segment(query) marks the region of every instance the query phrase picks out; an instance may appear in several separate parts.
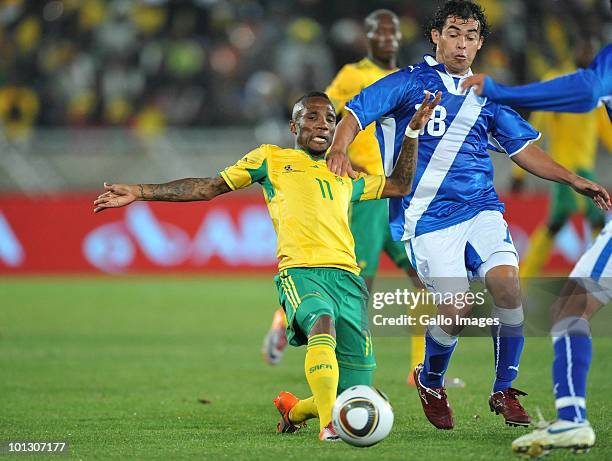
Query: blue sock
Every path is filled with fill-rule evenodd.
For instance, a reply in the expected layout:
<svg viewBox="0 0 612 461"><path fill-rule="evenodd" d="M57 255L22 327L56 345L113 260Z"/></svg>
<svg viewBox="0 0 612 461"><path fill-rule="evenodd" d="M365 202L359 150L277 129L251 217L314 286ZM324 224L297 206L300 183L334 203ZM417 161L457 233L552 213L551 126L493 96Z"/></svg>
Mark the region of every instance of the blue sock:
<svg viewBox="0 0 612 461"><path fill-rule="evenodd" d="M498 319L501 324L491 326L491 332L493 343L495 370L496 378L493 387L493 392L503 391L511 386L518 374L519 363L524 343L523 328L523 315L522 308L510 309L506 309L493 307L491 316Z"/></svg>
<svg viewBox="0 0 612 461"><path fill-rule="evenodd" d="M442 330L438 325L427 329L425 336L425 351L424 368L420 376L421 383L427 387L442 387L444 375L448 367L449 362L457 342L457 338L449 335Z"/></svg>
<svg viewBox="0 0 612 461"><path fill-rule="evenodd" d="M558 419L576 422L581 422L587 419L585 402L586 390L586 383L592 355L592 343L588 321L577 317L569 317L557 323L553 329L553 344L554 348L553 377L554 389Z"/></svg>

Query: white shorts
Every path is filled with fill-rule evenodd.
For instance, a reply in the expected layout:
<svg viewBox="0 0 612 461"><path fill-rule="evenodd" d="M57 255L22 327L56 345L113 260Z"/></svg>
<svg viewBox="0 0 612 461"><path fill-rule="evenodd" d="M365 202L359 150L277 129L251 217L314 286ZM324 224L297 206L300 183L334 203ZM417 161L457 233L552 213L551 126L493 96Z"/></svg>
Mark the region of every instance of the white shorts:
<svg viewBox="0 0 612 461"><path fill-rule="evenodd" d="M511 265L518 268L518 254L513 244L507 224L499 211L487 210L480 213L471 219L444 229L420 235L405 242L407 253L422 282L430 291L438 293L462 293L469 290L469 281L473 274L483 279L487 272L494 267L501 265Z"/></svg>
<svg viewBox="0 0 612 461"><path fill-rule="evenodd" d="M588 291L595 297L605 305L612 299L612 221L609 221L591 247L579 260L570 274L570 278L576 278L584 287Z"/></svg>

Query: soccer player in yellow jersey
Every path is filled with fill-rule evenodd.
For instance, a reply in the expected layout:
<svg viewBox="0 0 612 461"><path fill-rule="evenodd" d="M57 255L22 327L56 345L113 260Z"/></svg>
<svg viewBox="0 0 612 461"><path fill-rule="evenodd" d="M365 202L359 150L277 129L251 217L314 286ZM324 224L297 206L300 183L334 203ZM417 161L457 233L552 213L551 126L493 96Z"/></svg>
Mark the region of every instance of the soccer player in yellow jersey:
<svg viewBox="0 0 612 461"><path fill-rule="evenodd" d="M355 179L333 175L327 168L325 154L331 143L336 125L336 116L333 104L324 93L314 92L304 96L294 106L290 128L295 137L295 146L292 150L270 145L262 145L213 178L187 178L163 184L104 184L105 192L94 201L95 212L127 205L137 200L183 201L210 200L221 194L247 187L256 182L260 184L278 237L277 255L279 262L279 273L275 278L280 300L288 319L287 337L292 346L307 345L304 371L313 396L302 400L287 392L281 392L274 402L281 415L277 430L281 432L296 432L308 418L318 417L320 424L319 439L326 441L339 439L331 423L331 413L337 392L357 384L370 384L375 363L368 323L367 301L368 292L355 259L354 244L348 221L348 209L351 202L403 196L410 190L416 166L418 132L429 120L433 110L442 97L440 92L435 99L427 92L420 108L409 123L396 166L390 176L361 174Z"/></svg>
<svg viewBox="0 0 612 461"><path fill-rule="evenodd" d="M589 113L568 113L534 112L530 121L535 128L544 134L548 143L548 150L555 161L572 171L588 179L595 180L594 168L599 139L609 152L612 151L612 127L604 107L600 107ZM579 212L584 215L594 232L599 232L605 224L605 213L590 201L574 192L570 187L556 183L552 185L548 222L537 228L532 237L521 267L521 277L533 277L538 275L547 261L553 246L555 237L574 213ZM544 77L549 80L574 71L578 68L586 68L593 59L596 48L590 40L581 40L575 50L575 65L552 71ZM521 191L523 183L524 170L513 168L513 191Z"/></svg>
<svg viewBox="0 0 612 461"><path fill-rule="evenodd" d="M325 92L334 104L338 115L345 116L347 112L344 105L364 88L397 70L397 54L401 37L399 18L394 12L384 9L379 9L368 15L363 22L366 34L368 55L360 61L343 66ZM355 251L357 262L361 269L361 274L370 292L378 268L381 252L384 251L397 266L408 274L415 286L424 288L411 265L403 244L392 239L389 231L387 200L372 200L353 203L349 209L350 228L355 242ZM372 175L381 175L385 174L379 145L375 135L375 124L373 123L360 132L349 147L348 154L354 167L365 173ZM264 339L262 353L267 363L275 365L281 360L284 349L287 344L285 337L286 320L283 315L283 311L279 309L274 314L270 329ZM419 364L424 354L423 331L413 331L411 352L412 362L411 370ZM447 385L464 386L463 382L457 378L447 379ZM413 385L412 373L408 373L409 384Z"/></svg>

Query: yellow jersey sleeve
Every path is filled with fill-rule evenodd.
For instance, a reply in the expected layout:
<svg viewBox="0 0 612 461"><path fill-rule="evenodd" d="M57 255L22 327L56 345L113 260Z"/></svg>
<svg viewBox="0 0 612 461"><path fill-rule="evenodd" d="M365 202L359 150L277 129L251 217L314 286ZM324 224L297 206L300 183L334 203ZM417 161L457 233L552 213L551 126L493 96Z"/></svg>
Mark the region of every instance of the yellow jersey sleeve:
<svg viewBox="0 0 612 461"><path fill-rule="evenodd" d="M219 173L219 174L225 181L232 190L242 189L256 182L262 182L267 176L267 157L271 146L267 145L263 145L251 151L233 165L229 166Z"/></svg>
<svg viewBox="0 0 612 461"><path fill-rule="evenodd" d="M357 179L352 180L353 190L352 188L351 202L380 199L385 183L386 179L384 175L369 175L360 173Z"/></svg>
<svg viewBox="0 0 612 461"><path fill-rule="evenodd" d="M601 142L605 147L610 155L612 153L612 124L610 120L606 110L603 106L597 109L598 125L598 132Z"/></svg>
<svg viewBox="0 0 612 461"><path fill-rule="evenodd" d="M332 101L334 105L337 115L344 109L345 104L363 88L363 75L355 69L353 65L348 64L343 66L325 92Z"/></svg>

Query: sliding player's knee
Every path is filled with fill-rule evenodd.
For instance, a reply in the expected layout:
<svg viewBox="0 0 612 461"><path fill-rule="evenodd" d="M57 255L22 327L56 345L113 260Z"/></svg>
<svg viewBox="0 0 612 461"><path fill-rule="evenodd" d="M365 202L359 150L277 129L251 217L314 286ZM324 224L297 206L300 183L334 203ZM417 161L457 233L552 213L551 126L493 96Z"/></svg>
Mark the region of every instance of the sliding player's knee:
<svg viewBox="0 0 612 461"><path fill-rule="evenodd" d="M326 334L330 335L334 337L336 336L334 321L332 315L324 314L320 315L314 323L310 331L308 336L311 336L319 334Z"/></svg>

